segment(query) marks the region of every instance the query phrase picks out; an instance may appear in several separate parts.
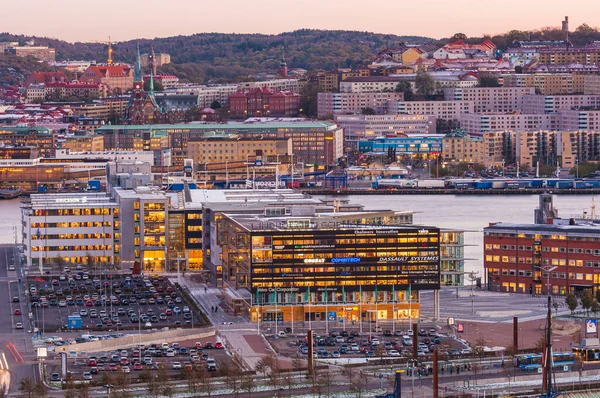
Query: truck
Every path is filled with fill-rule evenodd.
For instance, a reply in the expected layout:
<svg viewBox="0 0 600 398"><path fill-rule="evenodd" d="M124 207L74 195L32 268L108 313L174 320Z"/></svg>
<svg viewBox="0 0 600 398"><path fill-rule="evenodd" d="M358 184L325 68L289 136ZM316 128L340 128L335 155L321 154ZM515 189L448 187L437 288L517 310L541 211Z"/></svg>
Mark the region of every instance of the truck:
<svg viewBox="0 0 600 398"><path fill-rule="evenodd" d="M417 183L417 187L420 188L444 188L445 186L445 181L443 180L432 179L429 179L425 180L418 180Z"/></svg>

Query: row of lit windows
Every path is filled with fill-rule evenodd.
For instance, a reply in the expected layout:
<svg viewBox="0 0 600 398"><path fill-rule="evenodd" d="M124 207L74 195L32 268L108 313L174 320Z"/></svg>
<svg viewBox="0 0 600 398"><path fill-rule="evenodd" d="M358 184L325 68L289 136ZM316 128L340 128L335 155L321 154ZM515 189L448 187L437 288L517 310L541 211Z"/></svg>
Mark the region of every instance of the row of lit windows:
<svg viewBox="0 0 600 398"><path fill-rule="evenodd" d="M50 223L32 223L31 228L68 228L91 227L109 227L113 224L108 221L106 222L72 222ZM115 222L115 228L118 228L117 222Z"/></svg>
<svg viewBox="0 0 600 398"><path fill-rule="evenodd" d="M71 209L37 209L33 212L35 216L79 216L102 215L111 215L111 208L73 208Z"/></svg>
<svg viewBox="0 0 600 398"><path fill-rule="evenodd" d="M104 239L108 238L108 239L112 238L112 234L107 233L105 234L62 234L44 235L40 235L40 240L63 239ZM36 234L32 235L32 240L37 240L38 238Z"/></svg>
<svg viewBox="0 0 600 398"><path fill-rule="evenodd" d="M76 246L46 246L42 247L34 246L31 247L32 251L48 251L89 251L108 250L112 250L112 245L78 245Z"/></svg>

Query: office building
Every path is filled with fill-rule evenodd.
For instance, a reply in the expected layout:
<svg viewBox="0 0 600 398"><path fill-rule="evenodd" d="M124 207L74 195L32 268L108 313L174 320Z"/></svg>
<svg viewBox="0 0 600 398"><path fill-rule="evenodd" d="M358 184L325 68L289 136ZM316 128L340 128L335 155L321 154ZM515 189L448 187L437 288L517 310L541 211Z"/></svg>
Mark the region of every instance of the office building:
<svg viewBox="0 0 600 398"><path fill-rule="evenodd" d="M192 160L197 164L201 164L208 163L212 164L219 163L222 167L225 162L247 162L249 157L254 162L258 156L266 161L267 157L273 158L279 155L292 155L292 139L288 138L260 139L246 139L234 136L232 137L215 137L198 140L188 141L187 148L187 158Z"/></svg>
<svg viewBox="0 0 600 398"><path fill-rule="evenodd" d="M346 151L356 151L358 148L358 141L365 140L372 140L377 137L393 134L398 135L402 134L409 135L425 135L435 133L436 129L435 117L420 115L336 115L334 119L344 130L344 141Z"/></svg>
<svg viewBox="0 0 600 398"><path fill-rule="evenodd" d="M388 103L387 113L392 114L399 114L422 115L432 116L437 119L454 120L458 119L461 114L466 113L473 113L475 110L475 103L472 101L457 100L441 101L394 101L390 100Z"/></svg>
<svg viewBox="0 0 600 398"><path fill-rule="evenodd" d="M114 262L115 247L113 243L115 230L115 218L118 214L117 205L104 194L87 193L83 194L75 194L31 195L31 200L23 204L23 225L22 236L26 263L28 267L36 267L42 272L52 269L56 272L66 265L86 264L91 267L98 266L98 270L111 269Z"/></svg>
<svg viewBox="0 0 600 398"><path fill-rule="evenodd" d="M465 131L461 129L456 129L442 138L442 158L447 161L456 162L479 163L484 163L484 141L482 137L471 136Z"/></svg>
<svg viewBox="0 0 600 398"><path fill-rule="evenodd" d="M224 215L221 221L224 225L217 240L223 251L223 282L234 297L231 301L237 304L235 311L248 314L253 321L304 321L339 320L360 322L384 319L399 319L418 318L420 311L416 302L418 291L440 289L440 264L439 229L432 227L400 226L354 225L333 214L317 216L307 208L290 211L290 215L285 215L285 206L265 210L264 215ZM241 288L248 292L247 297L240 294Z"/></svg>
<svg viewBox="0 0 600 398"><path fill-rule="evenodd" d="M461 128L470 134L480 136L489 131L510 130L524 131L525 130L558 130L561 126L560 122L561 118L559 114L528 114L516 113L506 114L502 113L486 114L476 113L466 114L460 114L459 120Z"/></svg>

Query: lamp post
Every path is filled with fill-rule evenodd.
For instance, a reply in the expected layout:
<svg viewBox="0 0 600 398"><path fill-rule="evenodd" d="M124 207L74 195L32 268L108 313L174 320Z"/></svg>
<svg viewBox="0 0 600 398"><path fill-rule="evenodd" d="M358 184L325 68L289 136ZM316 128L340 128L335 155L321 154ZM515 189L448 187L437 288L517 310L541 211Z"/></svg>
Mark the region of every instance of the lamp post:
<svg viewBox="0 0 600 398"><path fill-rule="evenodd" d="M550 274L550 273L558 268L557 266L549 266L551 267L545 266L536 266L535 268L541 269L539 270L547 273L547 285L546 283L547 291L547 295L550 296L551 294Z"/></svg>

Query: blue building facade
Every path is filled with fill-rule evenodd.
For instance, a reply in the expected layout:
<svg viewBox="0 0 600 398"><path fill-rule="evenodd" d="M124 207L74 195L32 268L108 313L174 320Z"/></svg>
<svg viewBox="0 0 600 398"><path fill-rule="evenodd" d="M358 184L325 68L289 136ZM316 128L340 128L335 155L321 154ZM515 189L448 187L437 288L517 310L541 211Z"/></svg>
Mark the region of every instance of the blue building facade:
<svg viewBox="0 0 600 398"><path fill-rule="evenodd" d="M442 151L442 141L444 134L437 135L419 136L391 137L378 137L373 140L364 140L358 142L359 153L387 154L390 148L395 149L397 156L412 155L439 155Z"/></svg>

